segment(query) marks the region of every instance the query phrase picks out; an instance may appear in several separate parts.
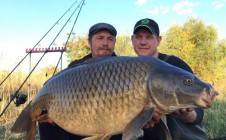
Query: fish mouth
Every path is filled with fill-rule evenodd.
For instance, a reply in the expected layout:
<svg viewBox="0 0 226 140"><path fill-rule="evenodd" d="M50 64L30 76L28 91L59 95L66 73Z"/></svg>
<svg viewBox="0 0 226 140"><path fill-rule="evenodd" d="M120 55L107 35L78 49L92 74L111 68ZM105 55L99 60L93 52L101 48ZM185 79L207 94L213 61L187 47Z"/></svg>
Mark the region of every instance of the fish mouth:
<svg viewBox="0 0 226 140"><path fill-rule="evenodd" d="M202 99L208 109L209 108L212 106L212 101L213 100L204 98Z"/></svg>
<svg viewBox="0 0 226 140"><path fill-rule="evenodd" d="M219 93L216 91L215 91L211 97L212 102L213 101Z"/></svg>
<svg viewBox="0 0 226 140"><path fill-rule="evenodd" d="M208 94L211 95L209 98L202 98L203 102L205 103L207 108L210 108L212 106L212 102L216 97L218 94L218 93L219 92L215 91ZM212 93L212 95L210 94Z"/></svg>

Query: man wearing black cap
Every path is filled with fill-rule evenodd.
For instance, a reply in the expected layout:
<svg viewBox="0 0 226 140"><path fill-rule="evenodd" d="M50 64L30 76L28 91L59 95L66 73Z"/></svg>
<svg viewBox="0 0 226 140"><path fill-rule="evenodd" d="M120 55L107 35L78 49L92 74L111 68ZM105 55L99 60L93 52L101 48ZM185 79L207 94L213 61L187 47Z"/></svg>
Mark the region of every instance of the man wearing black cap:
<svg viewBox="0 0 226 140"><path fill-rule="evenodd" d="M94 25L89 29L88 40L89 45L91 48L91 53L79 60L76 60L70 63L68 67L70 67L74 65L84 61L90 58L98 57L103 56L115 56L114 49L116 41L116 37L117 33L116 29L111 25L107 23L98 23Z"/></svg>
<svg viewBox="0 0 226 140"><path fill-rule="evenodd" d="M68 68L74 67L78 64L83 62L88 59L96 57L105 56L117 56L114 52L114 47L115 47L117 31L116 30L113 26L107 23L98 23L94 25L89 29L88 40L88 42L91 48L91 53L82 58L82 59L71 62L68 66ZM80 140L84 138L86 137L70 134L72 133L67 132L58 126L57 125L53 125L47 122L41 122L43 123L39 123L39 126L40 140ZM115 135L117 136L113 136L110 140L119 140L121 139L121 135Z"/></svg>
<svg viewBox="0 0 226 140"><path fill-rule="evenodd" d="M170 56L165 54L159 53L157 49L162 39L163 38L159 35L160 33L158 25L154 20L147 18L139 20L134 27L133 34L131 38L134 49L138 56L152 56L156 58L160 59L170 64L190 72L193 73L191 69L184 61L179 58L175 56ZM202 122L204 114L203 110L199 108L188 108L186 109L182 109L171 114L167 115L167 123L172 139L173 140L204 140L208 139L206 134L202 126ZM142 137L146 140L165 140L165 133L162 127L161 123L156 123L153 128L153 122L156 122L156 120L160 119L156 112L155 114L156 116L145 126L144 133L144 137ZM152 124L149 127L148 124Z"/></svg>

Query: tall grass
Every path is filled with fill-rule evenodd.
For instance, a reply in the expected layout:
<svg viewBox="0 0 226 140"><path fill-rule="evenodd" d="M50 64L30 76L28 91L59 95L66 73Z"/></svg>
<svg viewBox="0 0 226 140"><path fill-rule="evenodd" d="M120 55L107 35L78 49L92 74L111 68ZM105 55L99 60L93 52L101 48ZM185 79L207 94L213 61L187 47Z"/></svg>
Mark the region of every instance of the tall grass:
<svg viewBox="0 0 226 140"><path fill-rule="evenodd" d="M224 93L221 93L213 103L213 106L209 109L205 110L204 123L204 125L206 129L207 133L210 139L211 138L215 138L219 137L226 136L226 92L222 92Z"/></svg>

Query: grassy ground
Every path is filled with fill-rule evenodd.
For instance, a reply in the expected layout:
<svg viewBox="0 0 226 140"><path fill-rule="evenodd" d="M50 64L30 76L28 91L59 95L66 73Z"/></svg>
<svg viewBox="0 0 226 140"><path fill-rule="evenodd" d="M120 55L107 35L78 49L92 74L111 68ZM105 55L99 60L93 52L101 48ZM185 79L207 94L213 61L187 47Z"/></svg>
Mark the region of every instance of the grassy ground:
<svg viewBox="0 0 226 140"><path fill-rule="evenodd" d="M209 109L205 110L204 125L206 129L207 133L210 139L211 138L215 138L219 137L226 136L226 100L225 98L221 100L219 99L217 99L214 103L211 109Z"/></svg>

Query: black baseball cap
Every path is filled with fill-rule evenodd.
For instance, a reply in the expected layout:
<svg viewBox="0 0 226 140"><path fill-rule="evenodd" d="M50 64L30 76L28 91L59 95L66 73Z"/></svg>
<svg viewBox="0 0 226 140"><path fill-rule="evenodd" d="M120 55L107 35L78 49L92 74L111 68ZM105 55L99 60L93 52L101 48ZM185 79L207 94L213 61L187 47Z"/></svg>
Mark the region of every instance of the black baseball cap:
<svg viewBox="0 0 226 140"><path fill-rule="evenodd" d="M159 36L159 31L160 33L159 28L158 24L153 20L148 18L147 18L143 19L142 19L137 22L134 27L133 33L134 33L138 30L137 29L141 27L146 28L152 33L153 33Z"/></svg>
<svg viewBox="0 0 226 140"><path fill-rule="evenodd" d="M95 33L96 33L101 30L107 30L114 36L118 35L117 34L117 32L115 28L111 25L107 23L98 23L94 25L89 29L89 34L88 35L90 39Z"/></svg>

